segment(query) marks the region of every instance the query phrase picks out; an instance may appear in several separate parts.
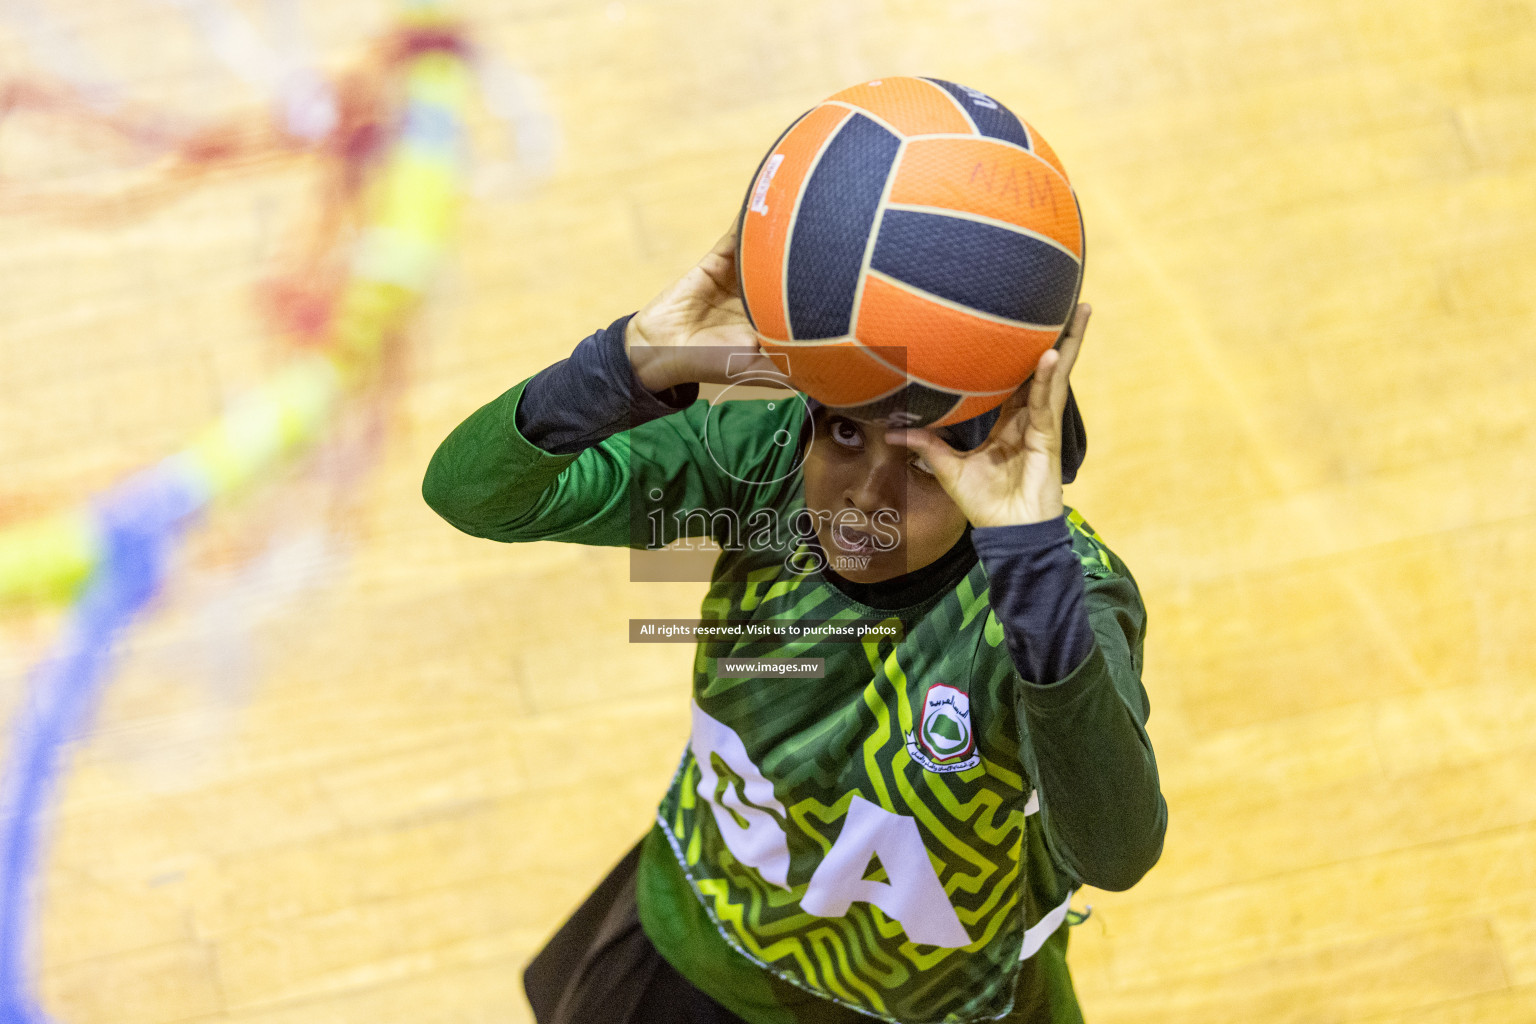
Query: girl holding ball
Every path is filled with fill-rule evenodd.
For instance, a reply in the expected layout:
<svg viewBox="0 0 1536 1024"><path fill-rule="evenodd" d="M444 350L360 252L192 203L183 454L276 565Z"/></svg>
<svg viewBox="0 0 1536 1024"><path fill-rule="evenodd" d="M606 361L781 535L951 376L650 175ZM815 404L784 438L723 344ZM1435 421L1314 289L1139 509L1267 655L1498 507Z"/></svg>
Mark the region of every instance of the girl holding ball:
<svg viewBox="0 0 1536 1024"><path fill-rule="evenodd" d="M698 384L775 373L741 304L734 231L644 308L585 339L572 354L474 411L439 446L422 487L428 504L460 531L502 542L549 540L640 548L707 533L722 545L701 617L735 622L852 621L898 624L895 635L759 635L699 642L691 680L692 734L650 829L528 966L524 981L538 1024L897 1022L1077 1022L1082 1018L1066 964L1069 906L1079 886L1126 890L1159 860L1168 816L1145 723L1150 710L1141 678L1145 609L1131 572L1062 496L1085 456L1083 425L1068 385L1090 316L1083 304L1029 379L999 409L949 427L889 429L797 397L711 403L698 398ZM822 675L729 673L727 663L776 658L822 659ZM732 530L757 512L781 527L748 544Z"/></svg>

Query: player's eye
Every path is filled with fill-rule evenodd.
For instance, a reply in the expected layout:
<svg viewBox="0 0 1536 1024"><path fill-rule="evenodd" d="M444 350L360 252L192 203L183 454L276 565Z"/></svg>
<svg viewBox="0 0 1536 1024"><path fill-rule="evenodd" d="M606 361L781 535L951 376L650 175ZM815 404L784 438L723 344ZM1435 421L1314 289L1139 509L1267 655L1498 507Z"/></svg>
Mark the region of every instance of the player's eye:
<svg viewBox="0 0 1536 1024"><path fill-rule="evenodd" d="M829 433L833 440L842 446L850 448L858 448L862 446L862 433L854 422L846 418L838 416L828 419L828 427Z"/></svg>
<svg viewBox="0 0 1536 1024"><path fill-rule="evenodd" d="M920 455L916 455L909 464L930 478L936 477L936 474L924 456Z"/></svg>

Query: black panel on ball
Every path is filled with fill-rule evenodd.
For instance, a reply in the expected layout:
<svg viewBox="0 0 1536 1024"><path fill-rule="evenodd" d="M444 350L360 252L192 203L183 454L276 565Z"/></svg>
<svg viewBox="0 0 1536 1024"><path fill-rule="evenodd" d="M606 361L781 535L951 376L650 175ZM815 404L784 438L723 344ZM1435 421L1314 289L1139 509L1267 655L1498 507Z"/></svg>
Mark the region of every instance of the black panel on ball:
<svg viewBox="0 0 1536 1024"><path fill-rule="evenodd" d="M851 312L866 245L885 186L900 147L900 139L868 117L855 115L832 137L807 182L789 243L787 254L787 300L791 338L798 340L834 338L849 333Z"/></svg>
<svg viewBox="0 0 1536 1024"><path fill-rule="evenodd" d="M924 79L948 91L964 109L982 135L1015 144L1032 151L1033 147L1027 131L1018 117L995 100L981 92L940 79Z"/></svg>
<svg viewBox="0 0 1536 1024"><path fill-rule="evenodd" d="M1015 321L1048 327L1062 325L1070 314L1080 281L1080 263L1061 249L1022 232L947 215L904 210L886 210L870 266L892 278L971 309Z"/></svg>

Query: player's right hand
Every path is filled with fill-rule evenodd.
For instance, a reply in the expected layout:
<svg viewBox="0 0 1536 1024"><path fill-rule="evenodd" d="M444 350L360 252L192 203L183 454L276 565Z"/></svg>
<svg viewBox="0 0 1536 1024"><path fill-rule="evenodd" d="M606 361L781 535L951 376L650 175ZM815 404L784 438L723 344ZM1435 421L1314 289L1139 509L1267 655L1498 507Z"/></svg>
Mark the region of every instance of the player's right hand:
<svg viewBox="0 0 1536 1024"><path fill-rule="evenodd" d="M1043 353L1034 373L1003 404L987 439L974 450L956 451L930 429L888 430L885 441L910 447L923 456L943 488L973 526L983 527L1035 523L1061 516L1065 510L1061 468L1062 424L1069 393L1069 376L1079 353L1092 310L1088 304L1079 302L1069 326L1056 347Z"/></svg>
<svg viewBox="0 0 1536 1024"><path fill-rule="evenodd" d="M760 352L758 338L744 310L735 263L737 231L734 225L702 260L632 317L625 331L625 348L639 380L648 390L659 391L685 383L727 383L749 371L755 377L765 374L782 377L781 369Z"/></svg>

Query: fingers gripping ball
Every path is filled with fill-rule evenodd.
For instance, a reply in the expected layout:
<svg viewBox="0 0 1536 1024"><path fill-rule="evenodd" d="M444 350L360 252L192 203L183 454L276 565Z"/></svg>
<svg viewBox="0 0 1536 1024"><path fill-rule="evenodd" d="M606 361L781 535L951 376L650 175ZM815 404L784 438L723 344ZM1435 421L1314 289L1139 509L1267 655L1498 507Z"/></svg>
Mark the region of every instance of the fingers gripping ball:
<svg viewBox="0 0 1536 1024"><path fill-rule="evenodd" d="M776 142L753 177L742 211L737 256L744 303L766 353L788 353L790 380L809 395L858 419L896 425L941 426L969 419L1000 405L1033 371L1041 355L1055 344L1069 322L1081 286L1084 248L1079 204L1059 160L1035 129L980 91L937 79L898 77L868 82L837 93L799 118Z"/></svg>

